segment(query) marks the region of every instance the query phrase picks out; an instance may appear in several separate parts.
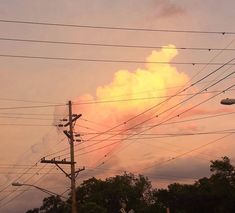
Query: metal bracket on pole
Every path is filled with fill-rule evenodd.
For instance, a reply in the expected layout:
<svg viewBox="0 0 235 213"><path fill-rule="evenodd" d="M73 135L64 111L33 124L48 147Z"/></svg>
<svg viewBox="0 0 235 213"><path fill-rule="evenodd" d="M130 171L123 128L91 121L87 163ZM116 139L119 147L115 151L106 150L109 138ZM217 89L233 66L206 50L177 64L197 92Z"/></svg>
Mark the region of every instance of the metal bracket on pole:
<svg viewBox="0 0 235 213"><path fill-rule="evenodd" d="M70 139L71 139L71 137L70 133L66 130L63 131L66 136Z"/></svg>
<svg viewBox="0 0 235 213"><path fill-rule="evenodd" d="M73 117L71 121L72 123L82 116L82 114L78 114L77 116L76 113L74 119ZM70 121L65 124L62 126L66 127L70 125Z"/></svg>
<svg viewBox="0 0 235 213"><path fill-rule="evenodd" d="M67 177L71 179L70 175L65 171L64 171L62 167L60 167L56 162L55 164L66 176Z"/></svg>
<svg viewBox="0 0 235 213"><path fill-rule="evenodd" d="M75 170L75 176L77 177L80 172L85 170L85 169L84 165L81 169L80 167L76 172ZM71 174L68 175L71 176Z"/></svg>
<svg viewBox="0 0 235 213"><path fill-rule="evenodd" d="M64 159L60 161L54 159L54 158L50 160L45 160L47 159L43 158L41 159L41 163L46 163L55 164L66 176L67 177L71 179L71 175L69 174L64 170L63 169L63 168L58 165L60 164L70 164L71 166L72 162L70 161L66 161L66 159ZM75 161L74 163L76 163Z"/></svg>
<svg viewBox="0 0 235 213"><path fill-rule="evenodd" d="M45 163L58 164L72 164L72 162L70 161L66 161L66 159L61 160L59 161L60 160L55 160L55 158L54 158L50 160L46 160L45 157L41 159L41 163ZM76 163L75 161L74 163Z"/></svg>

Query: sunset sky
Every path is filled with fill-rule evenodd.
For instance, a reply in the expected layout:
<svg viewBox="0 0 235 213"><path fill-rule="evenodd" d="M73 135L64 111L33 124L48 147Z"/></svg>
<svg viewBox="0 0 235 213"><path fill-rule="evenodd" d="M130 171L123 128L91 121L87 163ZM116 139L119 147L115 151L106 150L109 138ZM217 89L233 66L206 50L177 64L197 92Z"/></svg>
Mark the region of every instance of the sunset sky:
<svg viewBox="0 0 235 213"><path fill-rule="evenodd" d="M235 113L235 105L227 106L221 105L220 101L225 98L235 98L234 74L235 52L234 1L202 0L125 0L113 1L109 0L31 1L1 0L0 5L0 104L0 134L1 138L0 149L0 212L9 213L22 212L40 205L45 194L31 188L24 187L18 188L10 185L15 181L40 186L60 194L69 189L69 180L61 172L51 165L39 164L40 159L45 156L49 159L56 157L60 159L69 158L69 145L62 128L55 127L68 115L67 101L73 101L73 112L83 116L76 122L75 131L81 135L81 142L76 142L75 149L76 167L87 167L78 177L77 184L90 177L103 178L122 173L126 171L148 176L155 187L162 188L173 182L192 183L198 178L209 175L209 165L212 160L227 156L235 163L234 125ZM16 23L17 22L33 22L34 24ZM40 24L35 23L49 23L58 25Z"/></svg>

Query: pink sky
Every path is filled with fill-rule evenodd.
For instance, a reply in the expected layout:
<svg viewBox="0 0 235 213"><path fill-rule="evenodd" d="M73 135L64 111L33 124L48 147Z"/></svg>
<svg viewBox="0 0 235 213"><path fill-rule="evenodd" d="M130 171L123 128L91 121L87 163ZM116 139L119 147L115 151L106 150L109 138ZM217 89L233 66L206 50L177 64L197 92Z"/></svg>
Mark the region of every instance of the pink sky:
<svg viewBox="0 0 235 213"><path fill-rule="evenodd" d="M39 206L45 194L31 189L5 205L3 205L21 192L19 191L10 194L15 188L6 186L18 178L20 182L26 182L33 174L37 173L28 183L40 180L37 185L62 194L69 186L69 181L55 169L49 174L43 175L49 170L49 166L39 171L42 165L38 165L21 177L20 173L46 155L70 147L61 130L52 126L67 115L67 107L52 107L36 109L29 108L5 110L1 108L55 104L66 104L69 99L78 104L72 109L77 113L82 113L82 117L77 122L76 131L81 132L84 143L75 147L77 165L87 167L78 181L78 185L84 178L92 177L103 178L125 171L140 173L148 175L156 187L165 187L176 180L184 183L193 182L194 178L209 175L209 161L226 155L234 160L234 135L222 139L227 133L220 134L222 130L234 129L234 106L221 106L220 100L228 97L235 98L234 90L230 90L187 112L183 112L206 100L226 88L234 84L234 75L230 76L201 94L183 103L189 97L230 74L234 71L233 67L227 66L193 86L175 98L127 123L122 124L127 120L143 112L179 91L179 86L190 85L215 70L220 65L159 65L148 63L107 63L9 58L0 57L1 62L0 73L0 102L1 136L0 151L0 192L0 212L10 213L23 212L30 208ZM188 1L138 0L112 1L104 0L80 1L2 1L0 8L0 19L105 26L142 28L234 32L234 2L228 0L226 4L218 0L212 1L192 0ZM15 38L78 42L151 46L190 47L225 48L234 49L233 35L170 33L113 30L25 25L0 22L1 27L0 38ZM224 63L234 58L234 51L204 51L137 48L123 48L18 42L0 40L1 54L78 58L121 60L179 62L215 62ZM98 133L120 124L120 128L86 142L90 138ZM170 134L183 134L181 133L193 134L188 136L166 137ZM135 133L136 140L121 140ZM118 102L98 103L86 103L92 101L114 101ZM160 115L141 125L137 125L155 115ZM62 152L55 156L67 157L67 152ZM124 133L121 135L110 137L120 130ZM137 101L130 100L120 101L126 99L139 99L145 99ZM146 132L149 126L157 125ZM214 131L217 134L207 134ZM206 147L200 147L210 142ZM132 131L125 131L129 127ZM30 198L32 202L26 202ZM115 143L111 146L103 147Z"/></svg>

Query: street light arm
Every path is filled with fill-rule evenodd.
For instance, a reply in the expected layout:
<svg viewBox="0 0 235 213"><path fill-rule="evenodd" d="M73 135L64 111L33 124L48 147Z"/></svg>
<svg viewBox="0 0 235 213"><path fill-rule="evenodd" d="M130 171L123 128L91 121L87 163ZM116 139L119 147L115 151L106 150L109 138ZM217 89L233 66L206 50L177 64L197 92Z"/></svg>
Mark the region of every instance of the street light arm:
<svg viewBox="0 0 235 213"><path fill-rule="evenodd" d="M64 198L64 199L68 199L68 198L62 195L60 195L56 193L43 188L39 187L35 185L29 184L23 184L18 182L14 182L13 181L12 186L26 186L33 187L40 190L41 191L42 191L50 195L58 196Z"/></svg>
<svg viewBox="0 0 235 213"><path fill-rule="evenodd" d="M50 195L58 196L63 198L67 199L67 198L58 194L53 192L46 189L44 189L40 187L28 184L28 186L31 186L44 192Z"/></svg>

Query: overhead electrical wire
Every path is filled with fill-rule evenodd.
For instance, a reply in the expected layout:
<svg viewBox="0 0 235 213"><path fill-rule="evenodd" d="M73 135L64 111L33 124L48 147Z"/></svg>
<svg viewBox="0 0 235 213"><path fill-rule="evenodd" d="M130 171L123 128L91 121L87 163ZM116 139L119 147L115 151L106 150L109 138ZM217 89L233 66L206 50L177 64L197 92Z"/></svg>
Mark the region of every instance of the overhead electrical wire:
<svg viewBox="0 0 235 213"><path fill-rule="evenodd" d="M0 126L18 126L27 127L25 126L32 127L43 127L47 126L47 127L51 126L55 126L56 125L46 124L33 124L19 123L0 123Z"/></svg>
<svg viewBox="0 0 235 213"><path fill-rule="evenodd" d="M193 180L200 179L200 177L193 177L173 175L169 175L153 174L148 174L148 177L153 179L168 180L178 180L182 179L187 180ZM104 170L111 171L118 173L118 174L123 173L124 173L128 170L122 170L106 168L102 168L88 167L87 172L88 172L91 174L86 173L81 174L80 178L95 176L93 174L92 176L92 172L96 170L99 170L106 171ZM139 175L139 174L131 172L132 174Z"/></svg>
<svg viewBox="0 0 235 213"><path fill-rule="evenodd" d="M45 168L47 165L46 164L37 168L35 168L40 161L39 159L37 162L28 168L23 172L22 173L22 174L18 172L18 173L22 175L20 176L16 179L14 181L10 180L13 182L15 182L20 178L27 174L27 175L32 174L32 176L31 176L24 181L24 183L26 183L36 175L43 175L43 176L47 175L42 172ZM51 173L50 171L55 168L55 166L51 166L50 168L49 166L49 171L47 171L47 173ZM2 198L5 199L18 190L15 190L11 193L9 193L6 197ZM4 189L1 190L4 191L12 185L11 184L7 185ZM13 200L19 196L25 192L23 192L18 195L16 195L13 199ZM30 173L32 172L29 171L33 169L38 169L36 170L38 171ZM40 177L35 183L39 181L42 177ZM10 203L7 201L4 205ZM18 164L13 164L13 168L16 165ZM0 207L2 206L1 204ZM9 172L8 173L9 175Z"/></svg>
<svg viewBox="0 0 235 213"><path fill-rule="evenodd" d="M89 172L96 170L100 170L115 171L123 173L128 170L119 170L108 168L98 168L87 166L86 167L86 171ZM53 174L59 175L63 175L63 173L59 172L54 172L48 171L44 172L44 171L36 174L39 175L55 175ZM155 176L160 178L160 179L177 178L184 178L181 176L177 176L157 175ZM16 191L12 190L5 190L1 193L13 193ZM30 189L24 189L22 190L17 190L17 192L23 191L26 192L30 190ZM53 188L65 188L63 187L50 187ZM19 172L17 173L10 173L13 174L22 174ZM6 173L0 172L0 174L4 174ZM26 173L29 174L35 174L33 173ZM183 177L186 179L189 177ZM35 189L33 188L31 189L33 190ZM177 151L176 153L178 153ZM151 175L150 177L152 177Z"/></svg>
<svg viewBox="0 0 235 213"><path fill-rule="evenodd" d="M235 72L234 70L232 73L230 73L224 77L220 79L214 83L210 85L205 88L204 88L190 97L180 102L169 108L168 108L165 110L157 114L149 119L146 120L138 124L139 125L145 123L146 123L147 120L151 120L156 117L158 117L166 112L170 111L170 110L175 108L176 107L181 105L181 104L186 102L190 100L195 97L202 92L207 90L212 87L216 85L225 79L229 76L233 75ZM221 94L234 87L234 85L233 85L229 87L228 87L224 90L219 92L208 99L206 100L209 100L219 95L220 94ZM177 115L178 117L182 114L184 113L181 113ZM191 111L191 108L190 109Z"/></svg>
<svg viewBox="0 0 235 213"><path fill-rule="evenodd" d="M34 100L20 99L6 98L0 98L1 101L9 101L22 102L31 103L35 103L50 104L59 104L61 103L57 103L45 101L38 101Z"/></svg>
<svg viewBox="0 0 235 213"><path fill-rule="evenodd" d="M18 181L18 179L22 178L24 175L29 174L34 174L26 180L23 182L26 183L36 175L40 175L39 173L44 170L47 165L43 165L42 167L35 168L40 161L41 160L37 161L35 164L31 165L28 169L27 167L24 172L20 173L21 175L16 178L17 179L11 180L9 181L14 182ZM8 194L7 196L0 200L1 201L5 199L18 190L14 190L14 191ZM0 192L4 192L5 190L11 186L11 184L8 184L7 186L2 189L1 190ZM37 171L33 173L30 173L31 169L32 170L34 169L38 170ZM51 170L55 168L54 166L52 167L48 167L51 169L48 172L50 173ZM13 168L18 164L12 164ZM6 173L9 174L9 173L10 172ZM15 196L16 197L19 195ZM8 201L7 203L9 203ZM0 206L1 208L1 204ZM12 170L12 167L11 168Z"/></svg>
<svg viewBox="0 0 235 213"><path fill-rule="evenodd" d="M168 98L172 96L157 96L155 97L144 97L136 98L124 99L101 101L92 101L76 103L76 101L73 105L93 104L105 103L122 102L131 101L146 100L160 98ZM49 118L31 117L13 116L2 116L0 115L0 118L15 119L20 120L18 119L29 120L54 120L59 122L60 121L59 119L55 120L55 118L49 119ZM20 124L8 123L6 124L2 123L1 125L21 125L38 126L38 124ZM222 90L215 90L213 91L205 91L201 93L201 95L215 93L216 93ZM176 96L188 96L196 94L197 93L187 93L185 94L180 94ZM90 129L91 129L90 127L86 127L81 125L77 125L83 128ZM48 126L47 124L39 124L39 126L43 125L44 126ZM234 89L232 89L228 91L234 91ZM85 121L87 120L83 119L81 119ZM10 112L9 114L11 114ZM48 125L50 126L52 125Z"/></svg>
<svg viewBox="0 0 235 213"><path fill-rule="evenodd" d="M140 139L144 140L148 139L163 138L175 137L184 136L200 135L211 134L223 134L227 133L231 134L235 134L235 131L228 132L224 131L226 132L219 132L215 133L217 132L212 133L214 132L209 133L211 132L205 133L200 133L190 134L174 135L155 137L150 137L134 138L130 138L134 136L132 134L130 137L115 139L109 140L112 141L116 141L117 139L117 142L114 142L101 147L96 148L82 153L80 153L76 156L79 156L89 154L102 149L112 146L118 143L120 143L120 141L129 140L136 140ZM101 141L103 140L99 140L99 142ZM83 149L83 148L79 150L79 151ZM61 155L59 156L63 156L65 155ZM85 146L84 150L86 148Z"/></svg>
<svg viewBox="0 0 235 213"><path fill-rule="evenodd" d="M39 113L29 113L13 112L0 112L0 115L21 115L26 116L24 115L31 116L45 116L52 117L50 116L57 117L62 117L67 115L61 114L55 114Z"/></svg>
<svg viewBox="0 0 235 213"><path fill-rule="evenodd" d="M142 133L154 128L163 124L174 118L178 117L186 112L187 112L210 100L216 97L222 93L218 93L220 94L217 94L201 102L186 110L175 116L169 117L171 118L166 119L155 125L153 125L150 127L144 130L127 137L121 140L122 141L126 140L127 139L137 135L142 134ZM120 142L119 140L118 142L114 142L110 144L111 145L109 146L114 145ZM228 88L234 87L235 85L235 84L229 87ZM128 147L130 145L129 143ZM96 142L99 143L101 142ZM231 134L233 134L232 132ZM103 165L103 162L102 163Z"/></svg>
<svg viewBox="0 0 235 213"><path fill-rule="evenodd" d="M127 140L132 137L136 135L140 135L141 133L158 126L165 122L165 121L162 122L156 125L154 125L146 130L144 130L139 133L132 134L132 135L125 138L120 139L116 142L111 143L107 145L90 150L86 152L80 153L76 156L79 156L91 153L105 148L108 147L112 146L118 143L120 143L120 141L124 141ZM87 146L74 151L80 151L89 147L91 147L95 145L99 144L105 141L109 140L114 136L110 136L109 138L102 140L101 140L97 142ZM209 100L210 100L215 97L219 95L218 94L208 99L207 100L195 105L194 106L194 107L190 108L191 111L191 109L196 107L208 101ZM169 119L167 119L167 121L172 119L173 118L177 117L179 116L174 116ZM189 111L189 108L183 112L181 114L185 113L185 112ZM68 154L62 154L64 155L59 155L59 157L61 157L66 155ZM222 133L224 134L227 132ZM233 87L235 86L234 84ZM231 134L233 134L232 132Z"/></svg>
<svg viewBox="0 0 235 213"><path fill-rule="evenodd" d="M197 118L188 119L177 121L167 122L161 125L166 125L175 124L187 122L201 120L210 118L214 118L217 117L230 115L235 114L235 112L231 112L227 113L219 114L214 115L201 117ZM148 128L154 126L154 124L152 125L142 127L144 130L144 128ZM135 129L134 127L133 129Z"/></svg>
<svg viewBox="0 0 235 213"><path fill-rule="evenodd" d="M69 45L88 46L104 47L121 48L131 48L150 49L163 49L161 48L168 49L186 50L201 51L222 51L220 50L229 51L235 51L235 49L233 48L223 49L225 48L211 47L174 47L166 46L146 45L135 45L121 44L101 43L96 43L80 42L62 41L48 40L32 39L14 38L4 37L0 37L0 41L7 41L20 42L49 44L56 44Z"/></svg>
<svg viewBox="0 0 235 213"><path fill-rule="evenodd" d="M95 169L103 169L99 167L95 167ZM127 169L124 170L121 170L121 172L127 171ZM174 151L174 152L179 154L179 152ZM149 174L148 174L148 177L151 177L151 176L149 176ZM202 154L202 153L199 153L199 154ZM177 148L178 146L176 146ZM182 153L180 153L181 155ZM209 161L210 159L208 159ZM171 152L172 152L172 149ZM133 173L133 170L132 173ZM211 155L210 156L211 157ZM202 159L200 158L200 159ZM227 132L226 132L227 133ZM217 141L217 140L216 141ZM204 155L204 154L203 154ZM105 169L104 170L105 170ZM120 171L120 170L119 170Z"/></svg>
<svg viewBox="0 0 235 213"><path fill-rule="evenodd" d="M0 208L1 208L7 205L14 200L23 194L25 191L21 191L20 193L14 196L14 197L2 204L0 204ZM13 190L15 191L9 193L6 197L6 194L3 199L0 200L0 201L4 200L11 195L17 191L17 189ZM35 172L34 174L24 181L24 183L28 183L28 181L30 181L36 174ZM33 185L39 182L46 174L43 174L39 179L32 184ZM28 189L31 187L29 186L26 188ZM45 164L44 167L46 166ZM50 168L49 171L51 170ZM39 170L40 172L40 169Z"/></svg>
<svg viewBox="0 0 235 213"><path fill-rule="evenodd" d="M164 124L161 125L168 125L180 123L194 121L206 119L210 118L214 118L222 116L232 115L235 114L235 112L229 112L227 113L222 113L213 115L198 117L190 119L181 120L179 121L167 122ZM102 132L82 132L80 133L82 136L89 135L94 135L99 134ZM110 133L106 133L104 131L103 133L108 134L112 134L116 132L120 132L120 130L115 130L117 131L113 130L115 131L110 131ZM152 126L153 125L146 126L148 125L141 127L142 129L147 128ZM141 128L139 127L135 128L132 128L133 130ZM119 134L122 135L122 133Z"/></svg>
<svg viewBox="0 0 235 213"><path fill-rule="evenodd" d="M158 124L152 126L140 132L133 134L132 135L122 139L123 140L120 140L116 142L111 143L102 147L100 147L96 149L91 150L90 152L93 152L97 150L103 149L107 147L112 146L116 144L120 143L120 141L123 141L137 135L142 134L142 133L158 126L176 117L178 117L178 115L171 117L170 118L163 121ZM190 110L191 110L196 107L206 102L219 95L221 93L217 94L200 103L195 105L189 109L186 110L180 113L181 115ZM87 147L82 148L82 149L93 146L93 144L97 145L98 144L110 139L115 136L110 136L110 137L105 139L105 140L98 142L92 144L87 146ZM82 153L82 155L87 154L89 154L89 151L88 151L84 153ZM233 85L229 87L226 89L234 87L235 85ZM134 126L140 125L138 124ZM101 165L104 163L102 162L103 163L99 165ZM80 153L79 155L81 155Z"/></svg>
<svg viewBox="0 0 235 213"><path fill-rule="evenodd" d="M13 194L13 193L17 191L17 187L14 191L14 192L12 192L6 195L4 195L4 197L0 199L0 203L1 202L6 199ZM30 168L28 169L24 172L17 178L12 182L16 182L28 172L30 171ZM41 171L42 169L41 167L40 170L39 168L37 172L36 172L25 181L25 183L33 178L36 174L36 173ZM11 186L11 182L10 184L8 184L5 188L0 190L0 192L1 192L10 187ZM0 208L1 208L3 204L0 204ZM43 168L45 168L46 165L45 164Z"/></svg>
<svg viewBox="0 0 235 213"><path fill-rule="evenodd" d="M136 115L131 117L131 118L116 126L106 131L109 131L123 125L132 120L135 119L140 116L165 103L166 103L177 95L182 93L183 92L184 92L193 86L201 82L210 76L217 72L224 67L234 60L235 58L232 58L232 59L228 61L208 74L186 87L176 92L175 94L161 102L152 106L153 107L148 108L142 112ZM201 91L196 94L192 95L195 97L196 95L201 93L202 91ZM203 91L209 89L209 87L203 90ZM232 74L230 74L225 77L228 77ZM193 98L191 97L186 100ZM213 86L215 85L214 83ZM177 105L179 105L178 103Z"/></svg>
<svg viewBox="0 0 235 213"><path fill-rule="evenodd" d="M211 58L205 66L204 66L194 75L193 76L190 80L192 80L196 78L200 73L206 69L206 66L207 68L210 64L211 63L219 56L234 43L235 39L234 37L224 48Z"/></svg>
<svg viewBox="0 0 235 213"><path fill-rule="evenodd" d="M0 208L1 208L6 205L8 204L20 196L26 191L28 190L23 190L25 191L22 191L18 194L14 196L14 197L2 204L0 204ZM39 175L39 172L46 167L46 164L44 165L40 168L39 169L37 172L32 173L33 175L28 178L23 182L26 183L32 179L35 175ZM49 171L41 176L38 180L33 183L33 185L40 181L46 174L50 173L51 170L54 169L55 166L51 167L50 167ZM1 201L5 199L17 191L17 189L11 192L6 196L0 200ZM21 174L22 175L13 182L15 182L21 177L26 174L25 173L25 172ZM65 192L60 195L57 196L64 197L62 196ZM40 160L35 164L33 166L37 165L37 164ZM10 185L5 188L5 189L9 187ZM25 170L28 171L30 170ZM28 188L29 190L29 187Z"/></svg>
<svg viewBox="0 0 235 213"><path fill-rule="evenodd" d="M15 119L20 120L18 119L29 120L44 120L55 121L60 121L55 119L56 118L50 118L52 119L47 118L33 117L29 117L15 116L1 116L1 112L0 114L0 118Z"/></svg>
<svg viewBox="0 0 235 213"><path fill-rule="evenodd" d="M122 60L110 59L106 59L86 58L78 58L60 57L56 57L42 56L24 55L4 54L0 54L0 57L7 58L13 58L28 59L32 59L51 60L72 61L86 62L105 63L119 63L138 64L157 64L183 65L193 65L191 66L200 65L211 65L215 66L219 65L223 65L223 63L221 62L212 62L208 64L207 62L178 62L158 61L147 61L149 62L138 60ZM229 63L229 65L235 65L235 63Z"/></svg>
<svg viewBox="0 0 235 213"><path fill-rule="evenodd" d="M173 86L167 87L160 89L148 90L137 92L126 93L121 95L109 96L109 98L102 99L100 98L96 100L101 101L113 100L113 98L117 98L129 96L135 96L137 95L146 93L147 94L152 93L150 92L163 91L173 89L181 88L181 89L186 85L182 85L178 86ZM212 80L208 81L204 81L197 84L201 84L213 82ZM226 79L234 79L235 77L229 77ZM80 103L78 102L74 102L73 104ZM176 96L178 96L177 94Z"/></svg>
<svg viewBox="0 0 235 213"><path fill-rule="evenodd" d="M89 138L89 140L91 140L105 133L105 132L109 132L117 128L138 117L155 108L166 102L172 98L174 97L174 96L186 91L186 90L199 83L210 76L215 73L222 68L232 62L235 58L233 58L222 65L208 74L201 78L185 88L179 91L175 94L169 98L147 109L140 113L135 116L134 116L122 123L115 126L111 128L110 128L104 132L100 133L99 135L95 135L94 137ZM50 156L54 154L57 154L61 152L67 151L67 149L63 149L48 155L45 157ZM230 74L225 77L228 77L232 74ZM95 146L98 143L94 143ZM202 92L201 90L198 94ZM110 137L106 139L110 139ZM213 86L215 85L214 83ZM229 89L231 88L226 88ZM179 105L178 103L177 106ZM218 82L220 82L219 80ZM188 98L187 100L189 100ZM191 100L191 97L190 98ZM104 140L105 142L105 139Z"/></svg>
<svg viewBox="0 0 235 213"><path fill-rule="evenodd" d="M207 146L215 143L222 140L223 139L229 137L235 133L228 133L230 134L226 134L226 135L219 138L211 141L205 144L199 146L190 150L180 154L167 160L160 162L158 165L155 163L149 166L142 168L141 171L143 171L154 167L157 166L157 167L162 165L173 160L175 160L181 157L189 154L193 152L203 148Z"/></svg>
<svg viewBox="0 0 235 213"><path fill-rule="evenodd" d="M62 106L66 106L66 104L51 104L49 105L38 105L26 106L22 106L6 107L0 107L0 110L5 110L20 109L27 109L42 108L55 107Z"/></svg>
<svg viewBox="0 0 235 213"><path fill-rule="evenodd" d="M17 190L18 192L22 191L26 192L29 191L39 190L35 188L29 188L31 189L27 189ZM51 187L47 187L47 189L51 189L64 188L64 186L53 186ZM7 190L4 192L13 192L13 190Z"/></svg>
<svg viewBox="0 0 235 213"><path fill-rule="evenodd" d="M210 118L214 118L217 117L230 115L235 114L235 112L229 112L227 113L221 113L213 115L205 116L189 119L182 120L173 122L168 122L164 124L161 125L167 125L180 123L193 121L206 119ZM82 136L87 135L94 135L102 133L107 134L112 134L112 132L120 132L120 130L112 130L114 131L110 131L110 133L108 133L104 131L103 132L101 131L97 132L99 131L93 132L83 132L85 131L80 132ZM142 126L144 127L140 127L143 128L147 128L151 126ZM132 128L133 130L141 128L139 127L135 128ZM92 122L91 120L90 122Z"/></svg>
<svg viewBox="0 0 235 213"><path fill-rule="evenodd" d="M36 162L36 163L32 165L28 168L24 171L26 172L29 172L32 168L36 166L39 161ZM7 186L0 189L0 192L4 191L4 190L10 186L12 185L10 184L7 185ZM22 173L22 175L15 179L14 180L13 182L17 182L23 175Z"/></svg>
<svg viewBox="0 0 235 213"><path fill-rule="evenodd" d="M74 156L80 156L89 154L99 150L101 150L108 147L112 146L120 142L120 141L127 140L139 140L137 139L144 140L149 139L164 138L175 137L179 137L177 136L163 136L161 137L150 137L146 138L148 137L142 138L136 138L130 139L132 138L122 139L118 139L117 138L118 142L114 142L110 144L108 144L104 146L100 147L84 152L80 153L77 155ZM235 131L231 132L227 132L219 133L220 134L224 134L226 133L231 134L235 134ZM197 135L206 135L204 134L194 134ZM180 135L183 136L190 136L188 135ZM213 134L217 134L215 133L210 133ZM113 140L115 141L114 138Z"/></svg>
<svg viewBox="0 0 235 213"><path fill-rule="evenodd" d="M223 91L218 93L207 99L205 100L207 101L203 101L198 104L197 104L190 108L178 114L173 116L174 117L170 117L170 119L166 119L164 122L160 122L160 124L164 123L176 117L178 117L183 114L194 108L195 108L200 105L208 101L222 93L228 89L233 88L235 85L233 85L227 88ZM192 98L196 96L196 94L189 98L180 102L172 107L168 108L157 115L156 115L141 122L133 126L135 127L140 125L146 123L146 121L152 120L154 118L158 117L166 112L167 112L172 109L173 109L177 106L178 106ZM114 137L115 136L119 135L119 133L117 133L113 135L105 139L104 139L97 143L94 143L83 148L83 149L96 145L101 142L104 141L108 140ZM226 77L231 75L235 73L235 72L233 72L231 73L219 80L208 87L205 89L208 89L213 86L219 83L226 78ZM157 126L159 126L159 124L155 125L152 126L154 127L150 127L146 130L146 129L140 132L133 134L136 135L137 135L141 133L153 128ZM127 131L132 130L132 127L128 128L130 129L124 130ZM198 93L202 92L202 90L198 92ZM126 140L124 139L123 139L121 140ZM203 90L204 92L204 89Z"/></svg>
<svg viewBox="0 0 235 213"><path fill-rule="evenodd" d="M151 28L131 27L124 27L104 26L92 25L72 24L60 23L44 22L36 21L16 20L4 19L0 19L0 22L3 23L8 23L34 25L50 26L59 27L63 27L80 28L99 29L110 30L114 30L133 31L154 32L174 33L179 33L198 34L208 34L231 35L235 34L235 32L229 31L213 31L193 30L188 30L168 29L157 29Z"/></svg>
<svg viewBox="0 0 235 213"><path fill-rule="evenodd" d="M189 132L171 133L144 133L140 135L143 136L150 136L148 137L143 137L133 138L130 140L139 139L144 139L161 138L170 137L187 136L198 135L215 134L224 134L224 132L231 132L229 131L235 132L235 129L221 129L223 130L218 130L203 132ZM132 133L120 133L120 136L127 135L132 135ZM123 138L115 138L108 141L116 140L120 140ZM92 141L100 141L103 139L95 139ZM89 140L82 140L85 142Z"/></svg>
<svg viewBox="0 0 235 213"><path fill-rule="evenodd" d="M53 167L50 167L49 171L48 171L45 173L39 172L42 171L46 166L46 164L38 169L37 171L33 173L29 173L30 169L31 169L35 166L36 166L39 161L40 163L40 159L38 162L31 167L26 170L22 173L17 173L22 175L18 177L14 182L18 180L18 179L24 175L28 174L32 174L32 176L25 180L24 183L26 183L36 175L44 175L40 177L34 184L38 182L41 178L48 174L51 174L50 170L54 169L54 165ZM22 191L18 194L14 196L14 197L2 204L0 204L0 208L8 204L23 194L26 190L25 190L23 191ZM5 199L10 196L18 190L16 189L11 192L6 196L0 200L1 201ZM7 189L10 185L10 184L3 189L2 188L2 192ZM58 195L62 197L64 196L62 196L65 192L61 195Z"/></svg>
<svg viewBox="0 0 235 213"><path fill-rule="evenodd" d="M172 96L170 95L167 95L163 96L159 96L141 97L136 98L118 99L103 99L105 100L100 99L93 101L75 102L72 104L75 105L96 104L105 103L123 102L130 101L137 101L142 100L157 99L168 98ZM28 108L30 108L52 107L50 106L54 107L59 105L46 105L44 106L21 106L5 108L0 108L0 110L9 109ZM0 116L0 118L16 118L29 119L46 120L50 120L52 119L32 118L22 117L4 116L6 117ZM52 114L36 114L18 113L0 113L0 115L3 114L7 114L32 115L48 115L55 116ZM221 91L219 90L215 90L213 91L203 91L201 94L201 95L214 93ZM184 94L178 94L174 96L189 96L194 94L196 93L186 93ZM64 106L67 104L62 104L58 106ZM234 91L234 89L232 89L228 91ZM62 116L60 115L54 115L57 116Z"/></svg>
<svg viewBox="0 0 235 213"><path fill-rule="evenodd" d="M94 104L111 103L120 102L135 101L144 100L155 99L159 99L168 98L172 96L170 95L167 95L163 96L141 97L135 98L121 99L101 100L90 101L78 102L74 102L73 105L79 105ZM201 95L215 93L219 92L219 90L216 90L212 91L203 91L203 92L199 94ZM187 93L183 94L174 95L177 97L177 96L179 97L184 96L188 96L196 94L197 93ZM232 90L227 90L230 91L234 91L235 89L230 89Z"/></svg>

